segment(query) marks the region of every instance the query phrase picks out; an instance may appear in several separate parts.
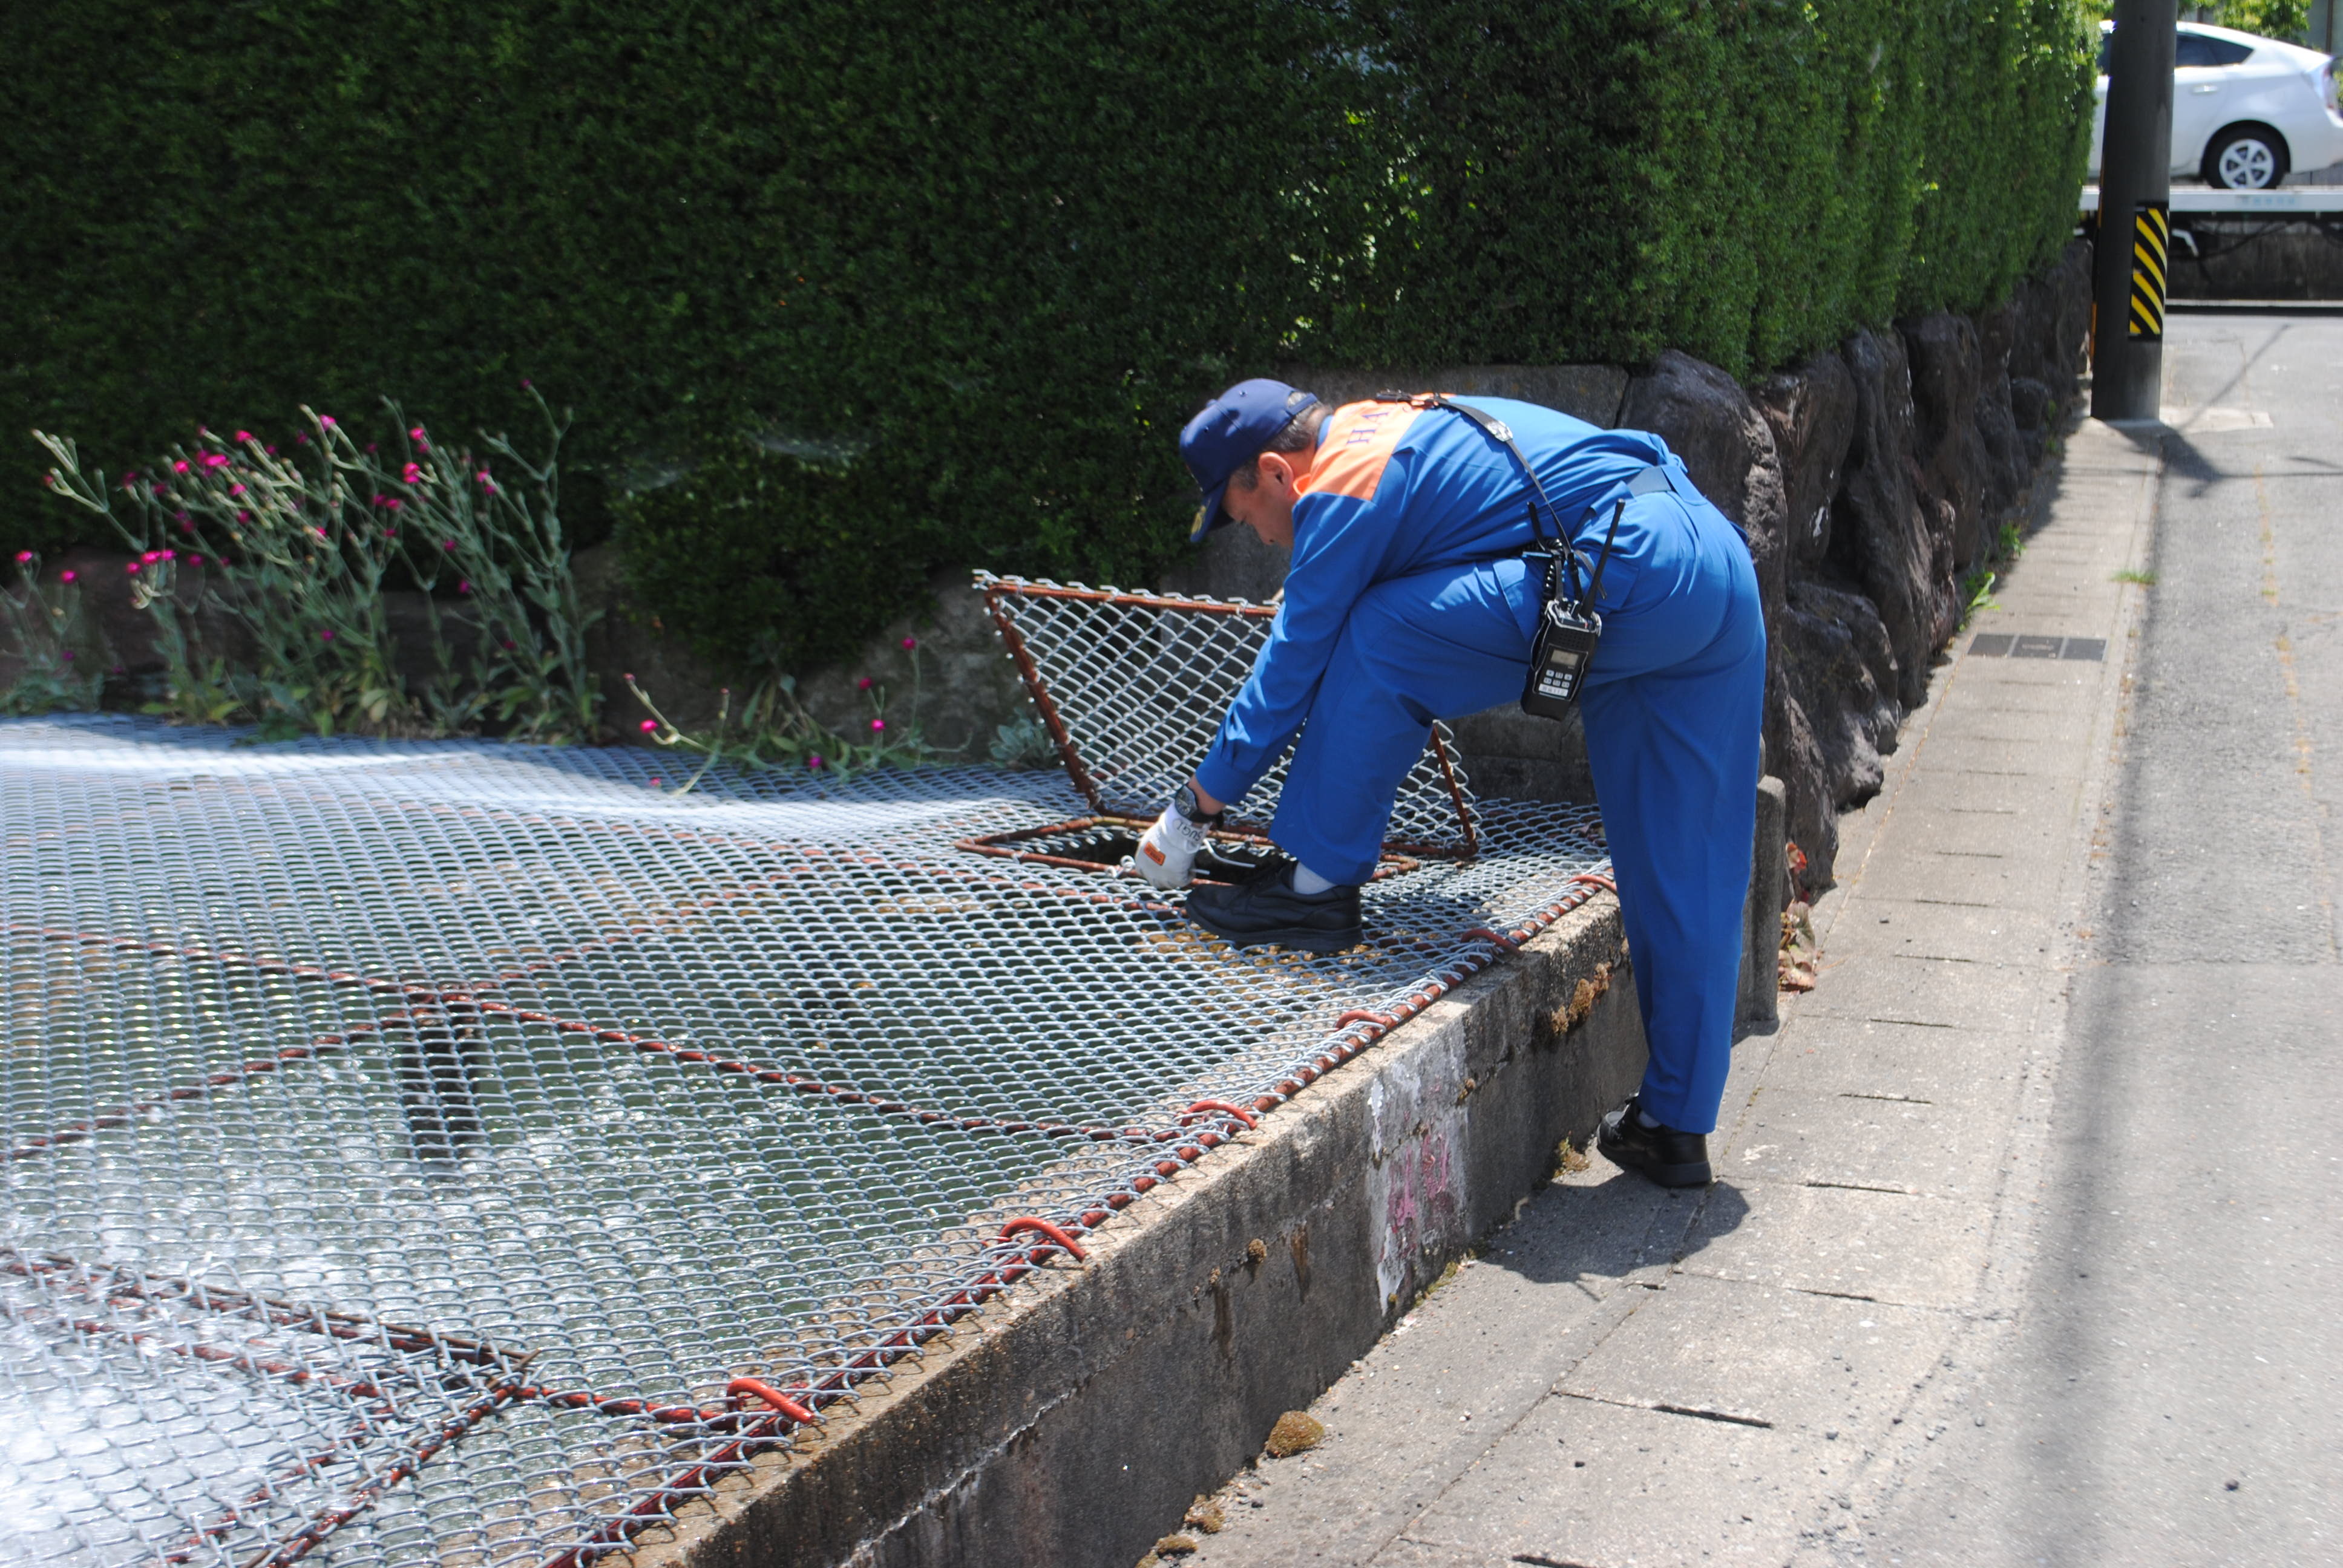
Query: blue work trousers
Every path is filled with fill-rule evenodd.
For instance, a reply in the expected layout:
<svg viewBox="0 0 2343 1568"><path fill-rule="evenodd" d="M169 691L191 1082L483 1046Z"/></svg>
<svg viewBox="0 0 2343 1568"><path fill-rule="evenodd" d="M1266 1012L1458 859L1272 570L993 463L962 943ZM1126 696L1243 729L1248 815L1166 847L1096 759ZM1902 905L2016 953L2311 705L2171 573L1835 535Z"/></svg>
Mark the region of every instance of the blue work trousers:
<svg viewBox="0 0 2343 1568"><path fill-rule="evenodd" d="M1766 646L1757 588L1746 545L1713 504L1670 490L1633 498L1630 508L1647 508L1644 558L1612 563L1629 582L1619 603L1604 610L1604 629L1581 700L1588 754L1614 871L1650 1055L1641 1102L1653 1117L1684 1132L1713 1131L1726 1076L1736 1004L1758 774ZM1517 701L1525 680L1541 588L1521 560L1463 565L1376 584L1356 604L1311 705L1272 826L1273 841L1322 877L1363 882L1375 866L1398 785L1424 749L1430 721Z"/></svg>

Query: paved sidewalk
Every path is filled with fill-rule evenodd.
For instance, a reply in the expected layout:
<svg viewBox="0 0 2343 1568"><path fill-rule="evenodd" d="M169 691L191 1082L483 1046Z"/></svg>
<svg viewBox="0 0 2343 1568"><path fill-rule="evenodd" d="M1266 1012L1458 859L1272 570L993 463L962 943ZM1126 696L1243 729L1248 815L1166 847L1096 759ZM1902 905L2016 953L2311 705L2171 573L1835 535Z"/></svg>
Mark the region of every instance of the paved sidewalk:
<svg viewBox="0 0 2343 1568"><path fill-rule="evenodd" d="M1664 1193L1602 1161L1546 1189L1313 1407L1330 1433L1316 1451L1241 1475L1221 1496L1229 1522L1187 1563L1494 1564L1783 1563L1805 1554L1856 1554L1875 1504L1954 1422L1992 1422L1965 1366L2021 1301L2045 1166L2052 1070L2062 1046L2094 852L2143 594L2116 574L2146 567L2159 484L2158 440L2092 423L2073 437L2049 518L1906 725L1881 797L1843 823L1842 884L1816 910L1825 968L1815 990L1787 1004L1781 1031L1741 1043L1713 1150L1721 1180L1704 1193ZM1972 649L1976 633L2032 638L1996 658Z"/></svg>

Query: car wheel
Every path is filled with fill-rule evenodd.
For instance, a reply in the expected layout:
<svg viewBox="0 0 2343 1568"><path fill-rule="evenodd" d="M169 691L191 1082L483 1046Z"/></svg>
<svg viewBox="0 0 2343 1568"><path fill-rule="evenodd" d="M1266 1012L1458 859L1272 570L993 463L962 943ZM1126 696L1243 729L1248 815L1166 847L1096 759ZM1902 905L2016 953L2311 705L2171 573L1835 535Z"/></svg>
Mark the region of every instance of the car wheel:
<svg viewBox="0 0 2343 1568"><path fill-rule="evenodd" d="M2282 137L2262 126L2241 126L2224 131L2208 146L2201 173L2208 185L2231 189L2271 189L2279 186L2288 171L2288 152Z"/></svg>

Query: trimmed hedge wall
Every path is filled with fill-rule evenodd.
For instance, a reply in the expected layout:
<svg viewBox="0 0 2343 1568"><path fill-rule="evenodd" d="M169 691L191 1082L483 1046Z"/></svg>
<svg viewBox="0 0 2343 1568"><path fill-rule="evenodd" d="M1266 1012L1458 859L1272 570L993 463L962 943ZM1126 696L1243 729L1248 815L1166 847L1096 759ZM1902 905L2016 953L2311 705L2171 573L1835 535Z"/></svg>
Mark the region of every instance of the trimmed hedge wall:
<svg viewBox="0 0 2343 1568"><path fill-rule="evenodd" d="M303 400L353 418L387 392L442 429L524 423L523 376L578 409L572 528L616 519L638 595L719 662L798 665L841 652L918 595L934 569L973 562L1096 579L1140 580L1180 549L1192 498L1172 447L1177 426L1220 383L1280 363L1637 362L1673 346L1751 376L1896 313L1991 304L2070 230L2090 106L2085 0L1119 0L1119 4L641 0L277 0L197 10L120 0L34 0L0 19L17 87L1 156L5 423L68 434L117 468L204 421L277 428ZM0 450L0 541L55 548L81 522L37 493L35 450L20 434Z"/></svg>

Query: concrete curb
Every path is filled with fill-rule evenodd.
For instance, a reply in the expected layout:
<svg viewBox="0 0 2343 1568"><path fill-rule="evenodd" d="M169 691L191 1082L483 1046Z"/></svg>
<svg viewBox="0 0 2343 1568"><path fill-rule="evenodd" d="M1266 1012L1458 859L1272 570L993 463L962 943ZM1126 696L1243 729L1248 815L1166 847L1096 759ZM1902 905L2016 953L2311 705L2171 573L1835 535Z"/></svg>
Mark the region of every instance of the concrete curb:
<svg viewBox="0 0 2343 1568"><path fill-rule="evenodd" d="M790 1452L770 1454L639 1540L632 1559L643 1568L750 1564L1121 1564L1137 1560L1195 1493L1210 1492L1257 1452L1279 1413L1306 1406L1363 1353L1448 1266L1551 1173L1559 1140L1584 1141L1601 1114L1639 1081L1645 1053L1614 897L1603 893L1186 1173L1131 1206L1091 1243L1087 1264L1053 1263L936 1342L921 1360Z"/></svg>

